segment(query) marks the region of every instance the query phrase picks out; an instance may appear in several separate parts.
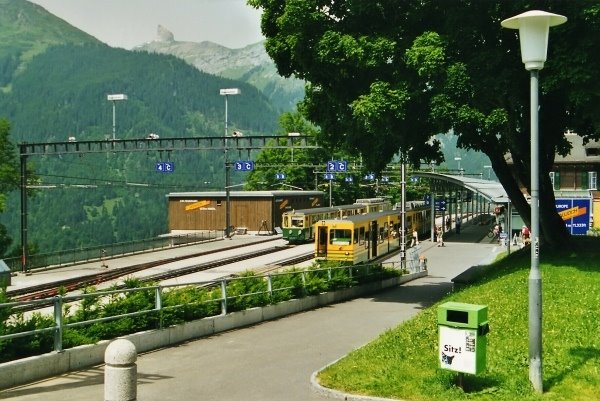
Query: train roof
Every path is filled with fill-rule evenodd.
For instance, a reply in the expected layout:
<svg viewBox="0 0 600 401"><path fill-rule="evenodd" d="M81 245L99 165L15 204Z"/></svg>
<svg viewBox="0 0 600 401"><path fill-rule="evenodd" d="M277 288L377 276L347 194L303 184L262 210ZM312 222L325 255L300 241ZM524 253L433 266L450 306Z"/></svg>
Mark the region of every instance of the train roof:
<svg viewBox="0 0 600 401"><path fill-rule="evenodd" d="M321 224L321 222L332 223L343 221L354 222L361 222L373 220L381 217L390 216L397 216L401 215L401 211L397 210L386 210L388 211L374 212L349 216L343 218L327 219L322 220L316 224Z"/></svg>
<svg viewBox="0 0 600 401"><path fill-rule="evenodd" d="M306 214L323 213L333 211L346 210L359 208L365 206L361 204L349 204L347 205L341 205L329 207L324 207L310 208L294 210L285 212L285 214Z"/></svg>

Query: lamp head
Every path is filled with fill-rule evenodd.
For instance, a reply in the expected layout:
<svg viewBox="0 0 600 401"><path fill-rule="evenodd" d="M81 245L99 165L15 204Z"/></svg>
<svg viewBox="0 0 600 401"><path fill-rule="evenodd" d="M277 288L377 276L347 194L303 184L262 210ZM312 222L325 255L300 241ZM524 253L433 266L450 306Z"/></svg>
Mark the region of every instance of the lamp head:
<svg viewBox="0 0 600 401"><path fill-rule="evenodd" d="M518 29L521 49L522 60L527 70L538 70L542 69L547 57L547 51L549 27L560 25L567 21L566 17L560 15L538 10L531 10L502 21L500 26L511 29Z"/></svg>

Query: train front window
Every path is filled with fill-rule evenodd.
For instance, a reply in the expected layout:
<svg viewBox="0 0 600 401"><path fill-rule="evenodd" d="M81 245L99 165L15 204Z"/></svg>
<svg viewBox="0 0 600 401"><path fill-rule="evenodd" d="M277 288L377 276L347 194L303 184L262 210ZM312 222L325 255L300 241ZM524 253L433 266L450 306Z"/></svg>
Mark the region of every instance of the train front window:
<svg viewBox="0 0 600 401"><path fill-rule="evenodd" d="M292 217L292 227L295 227L302 228L304 224L304 219L301 217Z"/></svg>
<svg viewBox="0 0 600 401"><path fill-rule="evenodd" d="M334 229L330 231L330 245L350 245L352 237L351 230L347 229Z"/></svg>

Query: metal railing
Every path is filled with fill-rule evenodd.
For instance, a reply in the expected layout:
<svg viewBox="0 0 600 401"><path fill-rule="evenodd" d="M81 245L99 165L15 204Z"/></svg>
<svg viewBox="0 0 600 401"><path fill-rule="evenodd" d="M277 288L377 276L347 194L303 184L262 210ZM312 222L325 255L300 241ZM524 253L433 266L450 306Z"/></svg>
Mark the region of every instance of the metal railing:
<svg viewBox="0 0 600 401"><path fill-rule="evenodd" d="M110 258L130 254L153 251L176 246L182 246L222 237L222 231L220 230L185 234L167 237L161 237L132 241L116 243L86 248L72 249L62 251L36 254L30 255L27 264L28 270L32 270L52 266L63 266ZM11 271L22 271L22 261L20 256L11 258L3 259Z"/></svg>
<svg viewBox="0 0 600 401"><path fill-rule="evenodd" d="M204 317L227 314L235 301L250 297L264 297L251 306L262 306L329 290L352 287L358 283L373 281L378 278L401 275L401 271L392 272L378 265L356 265L351 266L301 270L293 270L262 275L252 275L240 277L231 277L210 281L203 281L184 284L159 285L135 288L100 291L75 295L59 296L45 299L4 303L0 303L0 316L12 316L23 311L39 308L53 308L53 324L49 327L30 330L10 334L0 335L0 342L49 332L53 333L54 343L53 350L59 352L63 350L64 331L68 329L130 317L152 314L156 314L156 328L163 328L163 312L192 305L197 306L214 303L214 313L203 316ZM94 299L102 305L108 304L111 299L118 299L141 291L152 292L154 304L151 308L124 313L69 322L65 312L65 305L78 301L83 303L87 299ZM164 291L177 288L191 288L207 290L203 295L208 299L200 299L172 305L164 305L165 298L171 291ZM253 279L255 288L252 292L236 293L235 283ZM325 289L314 284L315 277L329 284ZM286 297L277 297L276 293L289 291Z"/></svg>

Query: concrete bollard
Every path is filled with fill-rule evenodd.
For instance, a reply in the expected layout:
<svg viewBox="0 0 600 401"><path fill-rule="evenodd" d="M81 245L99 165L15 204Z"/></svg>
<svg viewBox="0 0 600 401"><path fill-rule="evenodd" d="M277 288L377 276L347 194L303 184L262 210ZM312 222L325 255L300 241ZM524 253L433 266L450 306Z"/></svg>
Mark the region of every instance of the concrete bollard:
<svg viewBox="0 0 600 401"><path fill-rule="evenodd" d="M117 339L109 344L105 352L104 398L105 401L135 401L137 398L137 367L136 363L137 357L137 352L134 344L128 340L122 339Z"/></svg>

